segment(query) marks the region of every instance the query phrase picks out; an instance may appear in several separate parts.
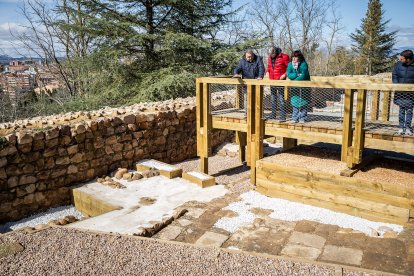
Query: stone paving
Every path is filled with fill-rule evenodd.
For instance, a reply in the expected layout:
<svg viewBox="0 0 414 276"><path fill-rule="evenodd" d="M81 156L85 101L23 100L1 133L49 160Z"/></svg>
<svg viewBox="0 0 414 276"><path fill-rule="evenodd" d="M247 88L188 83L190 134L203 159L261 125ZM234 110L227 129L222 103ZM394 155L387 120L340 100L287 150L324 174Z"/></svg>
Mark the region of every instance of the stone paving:
<svg viewBox="0 0 414 276"><path fill-rule="evenodd" d="M238 175L239 186L236 190L233 182L228 184L231 192L225 196L214 200L208 203L189 202L184 205L189 212L152 237L194 244L219 247L250 252L263 253L272 255L299 258L312 261L318 261L386 272L407 275L414 275L414 221L411 221L404 226L404 231L395 237L378 238L369 236L351 229L344 229L334 225L329 225L311 221L290 222L273 219L269 217L269 210L255 208L251 210L257 217L252 224L244 226L233 233L214 227L215 222L224 217L231 217L237 215L232 211L222 209L231 203L240 201L239 195L249 189L249 181L246 177L246 173ZM232 174L228 170L226 174Z"/></svg>

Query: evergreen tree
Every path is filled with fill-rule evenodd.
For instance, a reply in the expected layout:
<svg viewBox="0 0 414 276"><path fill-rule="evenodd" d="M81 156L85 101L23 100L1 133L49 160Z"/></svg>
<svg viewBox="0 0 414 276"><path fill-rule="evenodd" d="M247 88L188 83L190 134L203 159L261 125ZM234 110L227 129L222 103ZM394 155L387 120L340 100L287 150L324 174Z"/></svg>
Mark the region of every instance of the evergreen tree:
<svg viewBox="0 0 414 276"><path fill-rule="evenodd" d="M361 27L349 36L353 40L352 49L359 54L359 65L363 72L354 72L357 73L363 73L371 75L389 70L389 60L395 43L396 31L386 33L386 26L390 20L384 20L384 11L382 8L382 4L380 0L369 0L368 7L365 18L362 19Z"/></svg>

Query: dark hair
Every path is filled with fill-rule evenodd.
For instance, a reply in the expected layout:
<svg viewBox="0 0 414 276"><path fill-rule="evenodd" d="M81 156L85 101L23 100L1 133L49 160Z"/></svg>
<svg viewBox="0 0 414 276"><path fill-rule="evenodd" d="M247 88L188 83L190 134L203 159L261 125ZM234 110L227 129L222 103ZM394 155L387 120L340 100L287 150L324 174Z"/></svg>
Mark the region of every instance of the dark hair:
<svg viewBox="0 0 414 276"><path fill-rule="evenodd" d="M411 50L403 50L405 51L401 52L400 56L402 56L407 59L412 60L413 60L414 54L413 56L413 51Z"/></svg>
<svg viewBox="0 0 414 276"><path fill-rule="evenodd" d="M300 62L305 61L305 59L301 51L300 50L296 50L292 53L292 57L291 55L292 59L293 57L297 57L299 61Z"/></svg>
<svg viewBox="0 0 414 276"><path fill-rule="evenodd" d="M255 55L255 54L252 48L248 48L245 52L245 54L249 53L250 54Z"/></svg>

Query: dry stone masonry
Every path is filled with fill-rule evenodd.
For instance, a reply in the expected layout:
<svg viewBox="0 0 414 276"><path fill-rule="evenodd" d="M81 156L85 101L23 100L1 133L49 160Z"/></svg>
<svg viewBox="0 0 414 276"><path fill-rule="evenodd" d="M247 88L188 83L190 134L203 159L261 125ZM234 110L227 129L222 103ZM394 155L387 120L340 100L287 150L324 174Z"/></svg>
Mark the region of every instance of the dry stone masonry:
<svg viewBox="0 0 414 276"><path fill-rule="evenodd" d="M106 175L119 168L132 168L133 163L139 160L150 158L169 163L196 157L196 109L193 97L156 103L147 103L120 108L106 108L98 111L71 113L40 118L35 118L0 125L0 133L4 134L0 139L0 223L19 219L37 211L60 205L68 204L70 200L69 186ZM214 131L213 136L213 147L231 139L233 135L227 131Z"/></svg>

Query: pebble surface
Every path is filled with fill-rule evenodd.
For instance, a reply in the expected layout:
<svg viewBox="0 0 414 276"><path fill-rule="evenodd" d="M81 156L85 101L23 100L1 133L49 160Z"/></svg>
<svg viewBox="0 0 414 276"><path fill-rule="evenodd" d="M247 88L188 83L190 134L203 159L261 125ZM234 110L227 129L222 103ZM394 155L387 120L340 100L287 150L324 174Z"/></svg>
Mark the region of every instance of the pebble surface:
<svg viewBox="0 0 414 276"><path fill-rule="evenodd" d="M83 217L81 213L75 209L75 207L71 205L66 206L62 206L54 208L49 209L48 211L36 214L18 221L13 222L9 222L3 225L0 225L0 234L11 230L15 230L26 227L34 227L40 224L46 224L52 220L61 219L67 216L73 216L80 220Z"/></svg>
<svg viewBox="0 0 414 276"><path fill-rule="evenodd" d="M21 252L0 259L0 275L139 275L335 275L335 267L327 265L303 263L298 261L265 258L263 257L237 253L231 253L215 248L201 248L187 245L164 243L153 240L105 234L90 233L66 228L51 228L29 234L14 232L0 236L0 243L19 242L25 249Z"/></svg>

